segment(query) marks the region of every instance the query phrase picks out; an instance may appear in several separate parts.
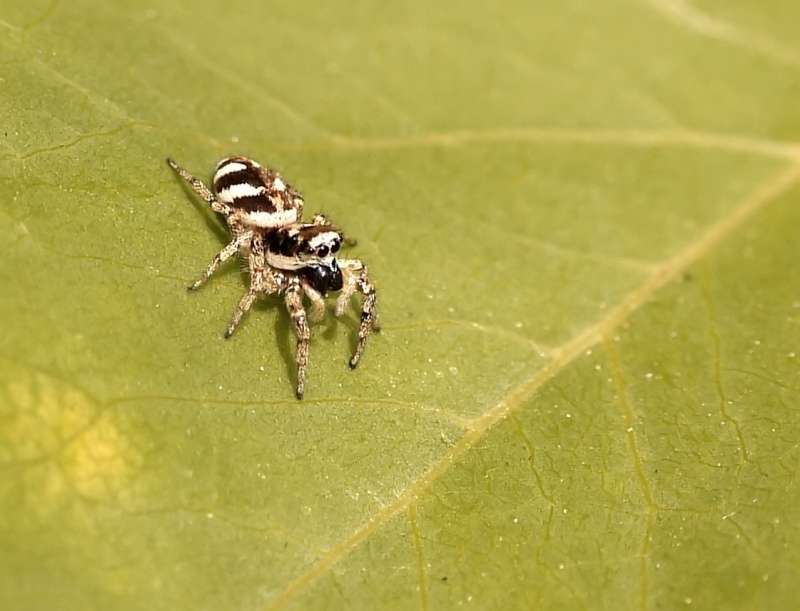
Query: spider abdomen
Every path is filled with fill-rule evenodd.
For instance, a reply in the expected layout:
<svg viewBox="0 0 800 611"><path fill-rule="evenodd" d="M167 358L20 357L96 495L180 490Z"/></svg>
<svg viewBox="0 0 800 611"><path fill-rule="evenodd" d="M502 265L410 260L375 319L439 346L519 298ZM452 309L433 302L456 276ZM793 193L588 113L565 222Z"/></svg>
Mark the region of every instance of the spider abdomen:
<svg viewBox="0 0 800 611"><path fill-rule="evenodd" d="M301 217L304 203L301 194L285 181L278 172L262 166L253 160L243 157L232 157L221 160L214 171L214 189L219 200L228 205L239 222L246 227L266 229L281 227L298 221Z"/></svg>

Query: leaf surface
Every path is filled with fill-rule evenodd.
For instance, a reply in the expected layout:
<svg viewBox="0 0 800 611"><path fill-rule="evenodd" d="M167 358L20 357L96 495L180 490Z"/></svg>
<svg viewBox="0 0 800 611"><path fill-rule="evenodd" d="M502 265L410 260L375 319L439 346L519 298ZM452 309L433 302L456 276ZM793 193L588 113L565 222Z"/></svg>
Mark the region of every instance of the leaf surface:
<svg viewBox="0 0 800 611"><path fill-rule="evenodd" d="M0 174L5 194L0 207L0 607L9 609L446 608L670 609L793 608L800 599L799 385L800 322L800 169L797 24L789 1L616 0L602 3L226 3L206 1L158 4L33 2L5 8L0 26ZM378 288L383 326L355 373L346 368L359 321L357 309L314 326L307 398L294 400L293 333L280 300L261 299L229 342L221 335L248 280L238 264L227 264L195 295L184 291L228 240L225 226L168 170L167 155L206 181L218 158L242 153L280 170L306 197L308 212L323 210L360 242L348 254L368 262Z"/></svg>

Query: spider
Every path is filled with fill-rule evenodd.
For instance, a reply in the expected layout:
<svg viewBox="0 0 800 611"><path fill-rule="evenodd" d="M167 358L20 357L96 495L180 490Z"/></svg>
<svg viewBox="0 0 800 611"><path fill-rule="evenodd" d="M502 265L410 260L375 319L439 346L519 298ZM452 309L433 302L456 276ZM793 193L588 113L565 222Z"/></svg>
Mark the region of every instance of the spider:
<svg viewBox="0 0 800 611"><path fill-rule="evenodd" d="M223 262L237 254L247 258L250 280L249 288L241 299L225 332L225 339L230 337L259 294L282 295L296 333L297 399L303 399L308 364L310 335L309 322L321 319L325 312L325 298L328 292L340 292L334 308L334 316L342 316L356 291L363 296L357 346L348 364L354 369L360 361L370 332L379 330L376 308L376 292L366 265L358 259L339 259L337 255L343 243L354 244L324 214L315 214L310 222L301 222L304 201L300 193L287 183L280 174L244 157L230 157L219 162L214 173L214 193L170 158L167 162L213 210L224 217L230 230L232 239L214 258L206 270L188 289L191 293L204 284ZM305 311L304 296L310 304L310 315Z"/></svg>

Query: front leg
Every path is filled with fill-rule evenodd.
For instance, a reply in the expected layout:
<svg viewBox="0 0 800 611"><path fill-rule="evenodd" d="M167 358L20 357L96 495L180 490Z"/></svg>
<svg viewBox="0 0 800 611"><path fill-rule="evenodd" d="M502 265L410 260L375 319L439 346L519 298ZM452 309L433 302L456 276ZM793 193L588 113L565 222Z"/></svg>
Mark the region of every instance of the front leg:
<svg viewBox="0 0 800 611"><path fill-rule="evenodd" d="M295 278L291 282L285 293L285 301L297 338L296 358L297 370L297 384L296 395L298 399L302 399L305 389L306 369L307 371L310 333L307 317L302 301L303 291L299 279Z"/></svg>
<svg viewBox="0 0 800 611"><path fill-rule="evenodd" d="M334 313L337 317L343 314L353 294L357 291L363 295L363 300L358 334L359 340L353 355L349 362L350 368L355 368L360 360L367 341L372 331L380 331L376 306L376 293L375 288L369 276L367 266L359 260L353 259L351 260L339 260L339 265L343 274L343 287L335 307Z"/></svg>
<svg viewBox="0 0 800 611"><path fill-rule="evenodd" d="M303 282L303 289L310 303L311 309L310 315L309 317L311 321L318 322L324 316L326 303L324 295L310 286L307 282Z"/></svg>

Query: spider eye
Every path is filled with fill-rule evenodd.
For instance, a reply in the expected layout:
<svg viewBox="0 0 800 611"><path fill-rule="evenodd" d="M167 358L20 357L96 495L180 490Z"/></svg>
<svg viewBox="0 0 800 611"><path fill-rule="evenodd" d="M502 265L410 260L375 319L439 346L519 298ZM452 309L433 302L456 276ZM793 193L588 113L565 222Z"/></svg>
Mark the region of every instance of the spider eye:
<svg viewBox="0 0 800 611"><path fill-rule="evenodd" d="M339 251L340 247L340 243L337 239L332 245L330 251L331 249L331 254L335 254Z"/></svg>
<svg viewBox="0 0 800 611"><path fill-rule="evenodd" d="M322 257L326 257L328 255L329 251L329 250L328 246L323 246L319 248L318 252L318 256Z"/></svg>

